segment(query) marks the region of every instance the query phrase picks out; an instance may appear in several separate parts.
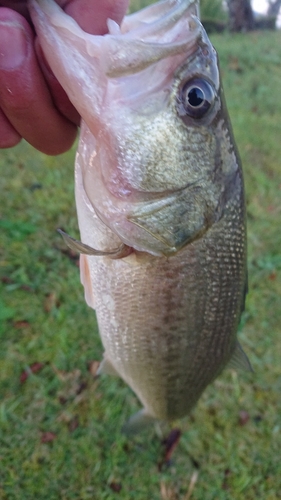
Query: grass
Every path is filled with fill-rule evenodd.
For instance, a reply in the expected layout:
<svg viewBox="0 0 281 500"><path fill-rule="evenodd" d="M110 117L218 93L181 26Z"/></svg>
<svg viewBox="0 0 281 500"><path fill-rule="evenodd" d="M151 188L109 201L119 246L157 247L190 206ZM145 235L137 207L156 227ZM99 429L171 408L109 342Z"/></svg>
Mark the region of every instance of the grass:
<svg viewBox="0 0 281 500"><path fill-rule="evenodd" d="M56 500L116 499L129 500L257 500L275 500L281 497L281 467L280 460L281 438L281 344L280 329L281 257L280 204L281 112L280 88L281 74L281 33L262 32L235 36L224 35L212 37L219 52L227 102L244 167L247 196L250 289L240 331L240 338L255 370L254 374L227 372L208 388L190 416L178 423L182 431L182 438L169 467L157 468L163 452L159 436L154 429L128 441L119 433L123 423L139 406L135 396L121 381L107 377L96 380L91 373L102 354L94 313L85 305L75 256L67 252L55 228L60 227L75 235L77 228L73 192L73 172L74 150L57 158L45 157L24 143L11 150L1 151L1 191L0 228L1 232L0 299L0 499L11 500ZM192 480L195 485L192 494L188 493Z"/></svg>
<svg viewBox="0 0 281 500"><path fill-rule="evenodd" d="M216 21L227 21L227 11L223 6L221 0L200 0L200 15L202 19L206 19ZM129 13L133 13L137 11L146 7L154 2L150 0L133 0L130 2Z"/></svg>

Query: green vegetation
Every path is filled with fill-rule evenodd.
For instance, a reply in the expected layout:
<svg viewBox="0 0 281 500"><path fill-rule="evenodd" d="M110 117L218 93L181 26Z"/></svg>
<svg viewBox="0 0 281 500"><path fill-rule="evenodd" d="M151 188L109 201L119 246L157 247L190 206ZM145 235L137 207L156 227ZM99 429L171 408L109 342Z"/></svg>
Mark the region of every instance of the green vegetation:
<svg viewBox="0 0 281 500"><path fill-rule="evenodd" d="M200 12L201 18L209 24L210 22L215 23L222 24L222 26L225 26L227 19L227 10L223 6L222 0L200 0ZM154 2L151 0L133 0L130 4L130 13L135 12L148 6Z"/></svg>
<svg viewBox="0 0 281 500"><path fill-rule="evenodd" d="M206 19L218 21L227 21L227 10L223 8L222 1L220 0L201 0L200 3L200 14L202 19Z"/></svg>
<svg viewBox="0 0 281 500"><path fill-rule="evenodd" d="M132 0L134 1L130 2L129 12L132 13L136 12L144 8L153 3L153 1L147 0Z"/></svg>
<svg viewBox="0 0 281 500"><path fill-rule="evenodd" d="M163 450L158 433L153 429L131 440L126 439L119 433L123 423L140 406L133 393L119 380L108 377L94 379L95 361L101 358L102 348L98 335L94 312L85 305L75 256L68 252L56 231L57 227L65 228L71 235L77 234L73 189L74 150L57 158L45 157L24 143L16 148L1 152L1 193L0 226L1 235L0 294L0 499L7 500L96 500L122 498L122 500L275 500L281 497L281 397L281 340L280 331L281 257L280 204L281 112L280 86L281 74L281 32L258 32L248 35L212 37L219 52L227 101L244 166L247 197L249 252L249 293L240 331L240 339L251 360L255 374L227 372L208 388L191 415L177 424L182 429L182 438L169 466L158 470ZM187 493L192 480L195 485L192 494Z"/></svg>

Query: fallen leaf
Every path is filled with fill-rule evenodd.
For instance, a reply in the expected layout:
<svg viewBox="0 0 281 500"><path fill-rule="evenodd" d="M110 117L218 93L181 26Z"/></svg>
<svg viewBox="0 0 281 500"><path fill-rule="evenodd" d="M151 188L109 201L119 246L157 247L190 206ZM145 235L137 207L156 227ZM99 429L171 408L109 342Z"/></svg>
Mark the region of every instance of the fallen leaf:
<svg viewBox="0 0 281 500"><path fill-rule="evenodd" d="M239 413L239 418L238 422L240 426L245 426L248 421L250 417L249 413L247 411L243 410L242 409Z"/></svg>
<svg viewBox="0 0 281 500"><path fill-rule="evenodd" d="M257 424L261 422L263 419L264 418L260 415L256 415L253 419L256 424L257 422Z"/></svg>
<svg viewBox="0 0 281 500"><path fill-rule="evenodd" d="M276 272L273 272L268 276L269 280L273 281L276 280L277 274Z"/></svg>
<svg viewBox="0 0 281 500"><path fill-rule="evenodd" d="M86 381L82 381L76 390L76 395L80 395L87 387L87 383Z"/></svg>
<svg viewBox="0 0 281 500"><path fill-rule="evenodd" d="M97 371L100 365L100 362L96 360L93 360L88 362L88 370L93 377L96 377L97 375Z"/></svg>
<svg viewBox="0 0 281 500"><path fill-rule="evenodd" d="M179 429L175 428L176 429L172 429L170 433L167 437L167 438L163 440L162 444L164 445L164 455L163 459L159 464L158 466L160 471L165 463L167 465L170 460L174 450L176 447L179 441L181 436L181 432Z"/></svg>
<svg viewBox="0 0 281 500"><path fill-rule="evenodd" d="M27 378L32 374L38 373L38 372L42 370L42 368L46 365L43 363L35 362L25 369L21 374L20 378L20 382L22 383L26 382Z"/></svg>
<svg viewBox="0 0 281 500"><path fill-rule="evenodd" d="M167 485L163 479L160 483L160 486L161 500L176 500L178 499L177 490L172 486Z"/></svg>
<svg viewBox="0 0 281 500"><path fill-rule="evenodd" d="M10 285L15 285L16 287L25 291L32 292L34 291L32 287L26 284L18 284L13 280L9 277L7 276L3 276L2 278L1 276L1 281L3 284Z"/></svg>
<svg viewBox="0 0 281 500"><path fill-rule="evenodd" d="M243 71L242 67L240 66L239 61L237 57L230 57L228 66L231 71L234 71L238 73L242 73Z"/></svg>
<svg viewBox="0 0 281 500"><path fill-rule="evenodd" d="M273 205L269 205L268 207L267 205L266 211L270 213L275 211L275 206Z"/></svg>
<svg viewBox="0 0 281 500"><path fill-rule="evenodd" d="M30 323L28 321L22 320L21 321L17 321L13 323L14 328L19 329L21 329L26 328L30 326Z"/></svg>
<svg viewBox="0 0 281 500"><path fill-rule="evenodd" d="M44 432L41 436L41 443L49 443L53 441L57 438L57 435L55 433L51 432Z"/></svg>
<svg viewBox="0 0 281 500"><path fill-rule="evenodd" d="M197 469L196 471L194 471L191 477L189 487L186 495L184 498L184 500L190 500L191 496L196 484L197 480L198 480L199 472Z"/></svg>
<svg viewBox="0 0 281 500"><path fill-rule="evenodd" d="M72 262L79 266L79 258L80 258L78 253L74 251L69 248L60 248L54 247L58 250L64 255L69 258Z"/></svg>
<svg viewBox="0 0 281 500"><path fill-rule="evenodd" d="M61 390L57 394L59 401L63 404L70 400L75 400L76 405L85 398L84 392L87 386L87 382L82 379L81 372L78 368L68 372L59 370L53 365L53 370L59 379L62 383Z"/></svg>
<svg viewBox="0 0 281 500"><path fill-rule="evenodd" d="M56 294L53 292L46 296L44 303L44 308L45 312L50 313L53 308L58 306L59 305Z"/></svg>
<svg viewBox="0 0 281 500"><path fill-rule="evenodd" d="M25 291L30 292L34 292L33 288L31 286L27 285L21 285L21 286L20 288Z"/></svg>
<svg viewBox="0 0 281 500"><path fill-rule="evenodd" d="M117 493L119 493L121 491L122 487L121 483L118 483L114 481L112 481L109 485L112 490L113 491Z"/></svg>
<svg viewBox="0 0 281 500"><path fill-rule="evenodd" d="M1 277L1 282L4 284L12 284L13 282L13 281L10 277L6 276L2 276L4 277Z"/></svg>
<svg viewBox="0 0 281 500"><path fill-rule="evenodd" d="M53 365L53 369L55 373L61 382L68 382L72 383L73 382L77 382L81 375L81 371L79 369L75 369L71 371L66 371L60 370L54 366Z"/></svg>
<svg viewBox="0 0 281 500"><path fill-rule="evenodd" d="M76 414L76 416L74 416L71 420L68 425L68 428L70 432L74 432L79 426L79 418Z"/></svg>
<svg viewBox="0 0 281 500"><path fill-rule="evenodd" d="M222 486L222 489L225 490L229 489L228 479L231 474L231 473L230 469L225 469L224 474L224 478Z"/></svg>
<svg viewBox="0 0 281 500"><path fill-rule="evenodd" d="M181 436L181 432L180 430L176 428L177 429L173 429L167 437L163 442L163 443L165 447L165 461L169 461L173 452L177 445Z"/></svg>
<svg viewBox="0 0 281 500"><path fill-rule="evenodd" d="M39 190L43 188L43 185L40 183L33 183L29 188L31 192L32 192L39 189Z"/></svg>

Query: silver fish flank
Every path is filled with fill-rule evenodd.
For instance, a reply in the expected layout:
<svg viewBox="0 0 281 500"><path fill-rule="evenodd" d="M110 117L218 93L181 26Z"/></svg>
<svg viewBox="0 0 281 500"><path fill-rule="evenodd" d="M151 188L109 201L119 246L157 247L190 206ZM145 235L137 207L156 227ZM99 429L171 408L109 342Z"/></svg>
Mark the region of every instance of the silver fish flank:
<svg viewBox="0 0 281 500"><path fill-rule="evenodd" d="M243 307L247 285L245 207L242 171L223 97L216 53L199 19L199 6L196 0L164 0L125 18L120 26L109 19L109 35L95 36L86 33L51 0L30 0L30 10L42 48L51 68L82 117L81 132L75 167L75 191L81 243L64 234L67 244L81 252L80 269L87 303L96 310L100 334L105 350L100 372L118 375L133 389L143 405L143 409L127 423L127 432L137 430L155 419L171 421L185 416L195 404L206 387L230 364L250 369L250 365L237 340L237 329Z"/></svg>

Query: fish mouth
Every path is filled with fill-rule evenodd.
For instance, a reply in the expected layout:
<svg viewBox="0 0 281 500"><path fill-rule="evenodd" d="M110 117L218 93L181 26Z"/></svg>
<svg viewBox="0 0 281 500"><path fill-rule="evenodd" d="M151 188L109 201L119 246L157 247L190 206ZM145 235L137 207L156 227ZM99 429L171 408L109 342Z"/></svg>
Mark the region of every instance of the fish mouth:
<svg viewBox="0 0 281 500"><path fill-rule="evenodd" d="M186 58L193 53L195 48L202 33L202 27L199 21L199 6L197 0L165 0L144 9L137 13L125 17L119 29L119 32L111 29L112 23L108 21L109 34L113 36L118 33L123 36L114 39L115 47L113 45L108 52L110 56L104 63L104 70L107 76L113 78L136 73L165 58L184 53ZM105 39L110 40L106 36Z"/></svg>
<svg viewBox="0 0 281 500"><path fill-rule="evenodd" d="M108 20L109 33L105 35L92 35L83 31L75 21L69 16L52 0L29 0L29 9L38 31L44 33L44 29L48 30L51 35L50 29L43 27L48 23L52 27L54 40L55 36L54 32L61 30L62 34L60 41L60 50L63 50L63 44L68 40L83 44L86 51L85 58L90 57L100 59L100 66L107 77L117 77L138 72L166 57L184 53L187 57L189 52L193 50L202 33L202 26L199 20L199 7L198 0L164 0L146 8L135 14L125 16L120 26L112 20ZM71 52L71 48L66 42L66 54ZM42 38L44 46L44 39L45 33Z"/></svg>
<svg viewBox="0 0 281 500"><path fill-rule="evenodd" d="M103 124L103 110L108 84L115 85L118 78L124 81L128 75L136 76L135 85L141 90L158 86L167 78L167 66L170 75L188 58L197 52L199 43L203 36L204 30L198 18L199 9L198 0L165 0L144 9L138 13L126 16L120 26L112 20L108 21L109 33L103 36L90 34L82 30L74 19L67 15L54 0L29 0L29 10L40 40L40 44L50 67L74 106L93 134L97 136ZM149 82L145 85L142 78L138 83L138 73L147 77L145 70L155 67L156 63L160 65L157 82L152 74Z"/></svg>

